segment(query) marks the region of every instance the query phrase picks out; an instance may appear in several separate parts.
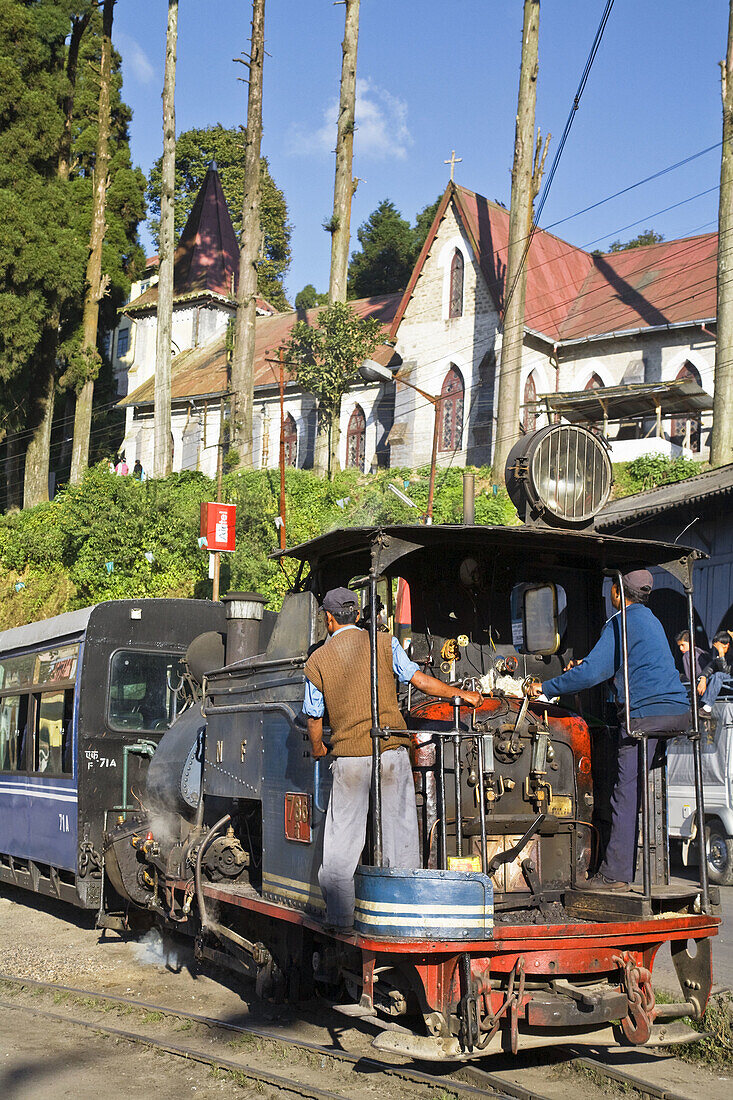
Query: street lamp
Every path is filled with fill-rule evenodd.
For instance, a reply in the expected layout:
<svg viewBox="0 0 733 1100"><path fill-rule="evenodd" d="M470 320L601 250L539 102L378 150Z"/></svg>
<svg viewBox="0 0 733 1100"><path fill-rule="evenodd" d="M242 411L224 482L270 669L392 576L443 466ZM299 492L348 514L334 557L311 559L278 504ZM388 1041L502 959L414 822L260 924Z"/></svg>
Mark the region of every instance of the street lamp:
<svg viewBox="0 0 733 1100"><path fill-rule="evenodd" d="M426 524L432 524L433 516L433 505L439 431L439 409L442 398L433 396L407 380L399 377L399 382L418 393L432 405L434 410L434 423L430 470L429 491L426 518ZM359 372L362 378L368 382L391 382L396 381L393 373L389 368L372 359L368 359L363 362Z"/></svg>

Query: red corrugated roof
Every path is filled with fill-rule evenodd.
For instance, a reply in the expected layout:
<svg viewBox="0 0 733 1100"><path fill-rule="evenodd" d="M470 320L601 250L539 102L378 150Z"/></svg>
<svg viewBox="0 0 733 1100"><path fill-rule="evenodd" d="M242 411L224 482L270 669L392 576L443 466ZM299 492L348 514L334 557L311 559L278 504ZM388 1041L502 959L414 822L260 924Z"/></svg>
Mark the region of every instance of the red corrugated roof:
<svg viewBox="0 0 733 1100"><path fill-rule="evenodd" d="M187 399L218 395L228 392L229 384L224 332L216 338L202 346L185 351L174 357L172 365L171 395L173 402ZM255 387L273 386L278 384L278 366L276 361L278 350L287 340L293 327L298 320L307 319L311 324L315 322L321 306L304 312L300 311L256 317ZM372 317L382 322L385 327L385 336L394 317L401 295L393 294L356 300L347 303L360 318ZM120 402L121 406L149 405L154 401L154 378L150 378Z"/></svg>
<svg viewBox="0 0 733 1100"><path fill-rule="evenodd" d="M667 324L691 323L716 317L717 233L598 256L590 254L541 229L536 229L527 259L526 328L543 334L555 342ZM444 193L433 224L397 312L391 335L395 336L449 202L453 201L499 312L503 313L509 225L509 210L451 182Z"/></svg>
<svg viewBox="0 0 733 1100"><path fill-rule="evenodd" d="M593 266L561 327L561 339L567 340L605 333L711 319L716 316L717 259L717 233L702 235L593 257Z"/></svg>

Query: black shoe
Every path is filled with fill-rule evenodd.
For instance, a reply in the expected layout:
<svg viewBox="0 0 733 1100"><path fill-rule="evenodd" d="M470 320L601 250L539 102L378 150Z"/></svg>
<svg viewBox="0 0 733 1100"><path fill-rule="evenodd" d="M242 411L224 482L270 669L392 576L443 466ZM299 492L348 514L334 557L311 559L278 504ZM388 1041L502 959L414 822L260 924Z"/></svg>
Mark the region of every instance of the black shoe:
<svg viewBox="0 0 733 1100"><path fill-rule="evenodd" d="M323 926L323 930L328 933L348 936L354 934L354 928L353 923L349 925L339 925L326 922Z"/></svg>
<svg viewBox="0 0 733 1100"><path fill-rule="evenodd" d="M580 883L575 886L577 890L586 892L627 891L630 889L630 883L618 880L613 880L608 878L599 872L584 883Z"/></svg>

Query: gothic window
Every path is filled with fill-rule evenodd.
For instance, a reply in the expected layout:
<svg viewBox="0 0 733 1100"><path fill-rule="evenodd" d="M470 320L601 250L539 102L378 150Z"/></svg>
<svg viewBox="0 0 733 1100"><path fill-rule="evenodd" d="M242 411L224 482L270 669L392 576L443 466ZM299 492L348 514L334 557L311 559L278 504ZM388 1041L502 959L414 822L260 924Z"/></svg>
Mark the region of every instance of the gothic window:
<svg viewBox="0 0 733 1100"><path fill-rule="evenodd" d="M284 449L284 461L286 466L297 466L297 428L296 423L292 415L288 414L284 421L283 429Z"/></svg>
<svg viewBox="0 0 733 1100"><path fill-rule="evenodd" d="M439 418L439 450L444 451L455 451L460 449L462 438L464 399L464 386L462 376L455 366L451 365L442 385L440 403L438 412Z"/></svg>
<svg viewBox="0 0 733 1100"><path fill-rule="evenodd" d="M587 391L605 387L603 381L597 373L593 373L584 388Z"/></svg>
<svg viewBox="0 0 733 1100"><path fill-rule="evenodd" d="M464 261L463 256L460 250L456 248L451 262L450 279L449 318L457 318L463 316L464 271Z"/></svg>
<svg viewBox="0 0 733 1100"><path fill-rule="evenodd" d="M522 424L525 432L530 432L534 431L537 425L538 415L538 410L535 404L537 394L536 385L533 371L527 378L524 388Z"/></svg>
<svg viewBox="0 0 733 1100"><path fill-rule="evenodd" d="M364 470L365 446L366 420L363 410L357 404L350 417L347 430L346 463L348 467Z"/></svg>
<svg viewBox="0 0 733 1100"><path fill-rule="evenodd" d="M670 432L671 442L680 446L688 443L691 450L696 453L700 451L701 423L700 418L678 418L671 419ZM682 367L676 376L676 380L692 380L702 387L701 377L696 367L688 361Z"/></svg>

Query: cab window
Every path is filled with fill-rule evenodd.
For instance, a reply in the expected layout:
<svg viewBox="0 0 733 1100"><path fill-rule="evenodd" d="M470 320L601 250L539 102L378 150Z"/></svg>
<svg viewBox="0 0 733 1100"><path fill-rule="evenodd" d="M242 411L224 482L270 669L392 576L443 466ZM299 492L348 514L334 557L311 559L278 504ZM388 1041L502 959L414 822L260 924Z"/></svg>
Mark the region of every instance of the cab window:
<svg viewBox="0 0 733 1100"><path fill-rule="evenodd" d="M137 730L150 732L166 730L173 724L177 715L178 697L176 689L180 685L183 668L182 655L123 650L114 654L111 661L108 709L108 720L110 728L117 730Z"/></svg>

